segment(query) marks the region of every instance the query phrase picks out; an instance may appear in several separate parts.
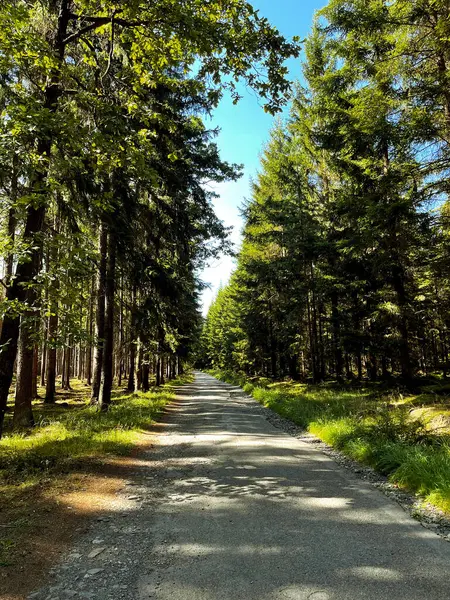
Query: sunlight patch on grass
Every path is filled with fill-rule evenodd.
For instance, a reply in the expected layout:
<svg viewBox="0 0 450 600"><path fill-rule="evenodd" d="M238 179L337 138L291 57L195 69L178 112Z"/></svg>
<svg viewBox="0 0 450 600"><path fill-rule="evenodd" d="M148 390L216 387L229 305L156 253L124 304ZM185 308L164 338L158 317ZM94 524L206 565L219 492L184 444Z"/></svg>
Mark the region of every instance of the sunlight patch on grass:
<svg viewBox="0 0 450 600"><path fill-rule="evenodd" d="M154 388L148 392L127 393L115 391L111 409L106 413L100 413L96 406L87 406L88 396L87 391L78 401L78 405L64 408L57 405L49 407L43 405L35 408L37 426L24 433L7 433L0 442L0 478L4 481L13 480L19 482L32 478L41 477L53 472L67 472L83 459L90 458L94 459L110 455L125 455L130 453L142 431L148 430L167 403L174 399L173 386L184 382L186 378L159 388Z"/></svg>

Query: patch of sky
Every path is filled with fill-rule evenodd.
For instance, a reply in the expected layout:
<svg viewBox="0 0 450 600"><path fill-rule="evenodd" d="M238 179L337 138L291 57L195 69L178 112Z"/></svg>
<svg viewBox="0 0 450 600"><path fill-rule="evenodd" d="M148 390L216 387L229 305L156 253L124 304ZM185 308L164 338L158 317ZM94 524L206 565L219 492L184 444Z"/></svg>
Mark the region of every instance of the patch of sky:
<svg viewBox="0 0 450 600"><path fill-rule="evenodd" d="M242 97L238 104L234 105L230 94L225 94L214 114L204 120L209 129L219 128L217 143L223 159L229 162L243 164L243 177L237 181L207 186L218 195L213 201L214 207L219 218L228 226L233 226L231 237L237 251L241 241L241 232L243 224L240 208L245 200L251 197L251 181L257 176L261 152L269 138L270 131L274 124L274 118L264 112L262 102L255 93L243 84L239 84L237 91ZM265 17L287 38L298 36L302 39L306 38L312 25L315 12L326 4L326 0L280 0L276 3L271 0L255 0L251 3ZM235 266L235 259L230 256L221 256L209 264L200 274L201 278L208 286L202 293L203 312L206 313L220 286L226 285ZM301 58L288 60L286 64L289 70L289 79L302 81ZM288 107L284 110L287 116Z"/></svg>

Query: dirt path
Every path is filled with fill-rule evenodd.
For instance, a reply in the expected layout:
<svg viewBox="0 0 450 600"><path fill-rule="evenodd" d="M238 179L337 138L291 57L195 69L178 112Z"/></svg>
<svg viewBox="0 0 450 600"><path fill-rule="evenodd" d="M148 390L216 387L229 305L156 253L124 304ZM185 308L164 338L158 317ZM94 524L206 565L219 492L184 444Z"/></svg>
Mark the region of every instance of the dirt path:
<svg viewBox="0 0 450 600"><path fill-rule="evenodd" d="M199 373L194 384L183 387L158 445L139 459L129 476L127 491L119 496L108 514L96 521L56 569L53 584L29 596L38 600L61 600L68 598L143 600L267 600L271 599L320 600L449 600L450 545L419 525L389 499L342 468L311 445L285 434L268 423L262 408L236 388Z"/></svg>

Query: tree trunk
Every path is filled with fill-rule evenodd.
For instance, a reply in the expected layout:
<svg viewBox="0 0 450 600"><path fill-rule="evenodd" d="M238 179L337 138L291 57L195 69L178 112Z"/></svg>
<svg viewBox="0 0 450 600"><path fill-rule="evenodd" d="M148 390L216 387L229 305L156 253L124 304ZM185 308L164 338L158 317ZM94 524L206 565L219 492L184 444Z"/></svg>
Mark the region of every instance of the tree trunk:
<svg viewBox="0 0 450 600"><path fill-rule="evenodd" d="M34 425L34 420L32 410L33 388L33 376L32 378L34 347L32 339L34 318L29 316L22 317L21 322L19 339L15 401L13 424L13 429L24 429Z"/></svg>
<svg viewBox="0 0 450 600"><path fill-rule="evenodd" d="M135 362L136 364L136 284L134 284L132 290L132 299L131 318L130 341L131 339L130 348L130 354L129 359L130 367L129 374L128 383L127 387L128 391L133 392L136 390L136 377L135 373L136 367Z"/></svg>
<svg viewBox="0 0 450 600"><path fill-rule="evenodd" d="M45 386L47 351L48 321L48 318L44 315L48 310L49 288L49 282L48 277L50 265L50 259L51 249L50 252L47 244L45 255L45 268L47 277L45 282L44 303L44 314L42 317L42 339L41 350L40 373L40 386Z"/></svg>
<svg viewBox="0 0 450 600"><path fill-rule="evenodd" d="M393 286L395 290L400 311L399 329L400 335L400 355L401 373L403 378L408 381L412 379L413 373L409 344L409 334L408 321L406 313L407 307L407 295L404 280L404 271L398 260L397 264L393 271Z"/></svg>
<svg viewBox="0 0 450 600"><path fill-rule="evenodd" d="M33 354L32 377L32 398L34 399L38 398L38 392L37 385L38 377L39 359L39 355L38 346L36 343L34 346Z"/></svg>
<svg viewBox="0 0 450 600"><path fill-rule="evenodd" d="M91 289L89 303L89 310L88 337L88 342L86 356L86 376L87 384L90 385L92 384L92 347L93 325L93 316L94 294L94 285L95 287L94 279L92 279Z"/></svg>
<svg viewBox="0 0 450 600"><path fill-rule="evenodd" d="M118 385L120 388L122 384L123 370L124 338L123 300L123 278L121 278L120 298L119 315L119 337L118 368Z"/></svg>
<svg viewBox="0 0 450 600"><path fill-rule="evenodd" d="M163 385L165 382L165 359L164 355L161 356L160 365L161 374L160 377L160 385Z"/></svg>
<svg viewBox="0 0 450 600"><path fill-rule="evenodd" d="M44 329L44 337L41 349L40 375L40 384L42 387L45 386L46 378L47 350L47 342L46 342L48 330L48 325Z"/></svg>
<svg viewBox="0 0 450 600"><path fill-rule="evenodd" d="M38 235L41 231L44 223L46 208L46 184L53 137L52 132L47 131L44 137L38 138L35 145L37 157L40 157L39 165L31 175L29 188L35 196L35 201L30 203L27 209L23 239L24 244L31 248L28 261L18 264L14 280L7 290L6 297L8 301L21 303L25 300L27 286L34 281L39 269L40 246ZM4 316L0 340L1 353L0 358L0 437L1 437L9 390L12 381L20 328L20 319L18 315L6 313ZM59 83L60 77L60 68L63 62L65 50L65 40L70 17L69 0L61 0L53 46L54 53L58 64L49 80L44 92L44 100L43 107L53 114L56 112L61 91Z"/></svg>
<svg viewBox="0 0 450 600"><path fill-rule="evenodd" d="M143 352L143 346L140 337L139 337L137 341L137 357L136 380L136 389L139 390L142 388L142 374Z"/></svg>
<svg viewBox="0 0 450 600"><path fill-rule="evenodd" d="M108 410L111 402L111 394L113 382L113 362L114 340L114 304L115 282L116 248L116 244L115 233L110 230L108 234L107 248L108 250L105 293L105 324L103 354L103 364L99 396L100 411L104 412Z"/></svg>
<svg viewBox="0 0 450 600"><path fill-rule="evenodd" d="M158 353L156 364L156 385L158 388L161 384L161 359L159 354Z"/></svg>
<svg viewBox="0 0 450 600"><path fill-rule="evenodd" d="M91 400L94 404L98 399L102 372L105 328L105 294L106 278L107 256L107 237L108 239L106 224L102 223L100 227L98 246L99 260L96 301L96 338L94 352L94 372L92 382L92 389Z"/></svg>
<svg viewBox="0 0 450 600"><path fill-rule="evenodd" d="M37 304L40 297L36 283L26 290L27 311L22 316L20 322L20 328L18 360L16 380L16 388L13 427L17 429L29 427L34 424L32 412L32 402L37 394L37 349L36 340L39 328L37 316ZM41 244L39 239L32 253L33 272L38 275L41 259Z"/></svg>
<svg viewBox="0 0 450 600"><path fill-rule="evenodd" d="M378 370L378 366L377 359L372 350L370 350L368 355L367 362L367 372L369 379L373 382L377 380Z"/></svg>
<svg viewBox="0 0 450 600"><path fill-rule="evenodd" d="M28 284L33 281L38 272L39 267L40 249L39 244L34 243L36 235L42 228L45 211L42 207L36 209L31 207L29 209L23 238L26 244L34 248L30 253L31 260L18 264L15 277L11 285L7 288L6 297L7 302L24 302L28 296L27 289L23 284ZM14 366L17 352L20 324L20 317L7 312L4 316L0 338L0 436L2 432L4 415L6 410L9 391L12 382ZM21 364L26 364L28 355L26 351L21 360ZM31 362L27 376L30 380L31 368ZM23 338L28 338L28 334L25 330ZM32 342L26 339L25 345Z"/></svg>
<svg viewBox="0 0 450 600"><path fill-rule="evenodd" d="M71 372L72 351L71 342L70 336L69 336L66 347L64 349L63 369L62 378L62 388L67 391L71 390L70 382Z"/></svg>
<svg viewBox="0 0 450 600"><path fill-rule="evenodd" d="M340 329L339 300L337 292L333 291L331 295L332 315L333 337L333 344L335 363L335 369L336 379L340 382L343 378L343 356L340 337Z"/></svg>
<svg viewBox="0 0 450 600"><path fill-rule="evenodd" d="M142 373L142 389L145 393L149 391L149 364L148 357L147 355L144 361L143 360Z"/></svg>
<svg viewBox="0 0 450 600"><path fill-rule="evenodd" d="M47 346L47 371L46 390L44 402L51 405L55 402L56 386L57 350L56 346L57 342L58 328L59 319L58 312L59 279L55 276L52 287L48 290L50 297L49 309L50 315L48 319ZM54 224L53 235L51 241L51 248L48 257L47 270L51 273L56 269L56 265L58 258L58 248L56 236L59 232L59 217L56 215Z"/></svg>
<svg viewBox="0 0 450 600"><path fill-rule="evenodd" d="M47 367L46 393L44 402L50 404L55 403L56 385L56 374L57 352L56 346L58 326L58 322L57 307L55 311L53 307L49 318L48 333Z"/></svg>

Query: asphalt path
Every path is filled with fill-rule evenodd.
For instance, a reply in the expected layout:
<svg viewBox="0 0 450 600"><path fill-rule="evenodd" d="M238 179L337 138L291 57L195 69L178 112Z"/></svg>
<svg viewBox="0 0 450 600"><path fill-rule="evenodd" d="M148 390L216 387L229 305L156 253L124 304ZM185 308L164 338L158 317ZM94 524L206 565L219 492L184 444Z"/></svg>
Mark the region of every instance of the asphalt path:
<svg viewBox="0 0 450 600"><path fill-rule="evenodd" d="M167 542L160 545L160 553L167 563L164 569L156 569L140 587L140 598L154 597L160 600L266 599L327 600L442 600L450 598L450 545L414 521L391 500L341 467L314 447L276 429L240 390L204 374L197 374L195 384L183 388L181 408L174 420L177 429L171 431L175 444L189 444L192 458L201 459L195 472L178 482L176 495L163 508L155 525Z"/></svg>
<svg viewBox="0 0 450 600"><path fill-rule="evenodd" d="M196 373L195 382L181 388L159 439L159 443L130 475L129 488L137 491L126 500L135 504L97 524L59 568L56 585L37 594L35 598L62 599L69 590L70 597L177 600L450 600L450 544L416 522L392 500L336 463L316 448L274 427L267 419L267 413L241 390L202 373ZM96 538L107 549L88 563L86 557Z"/></svg>

